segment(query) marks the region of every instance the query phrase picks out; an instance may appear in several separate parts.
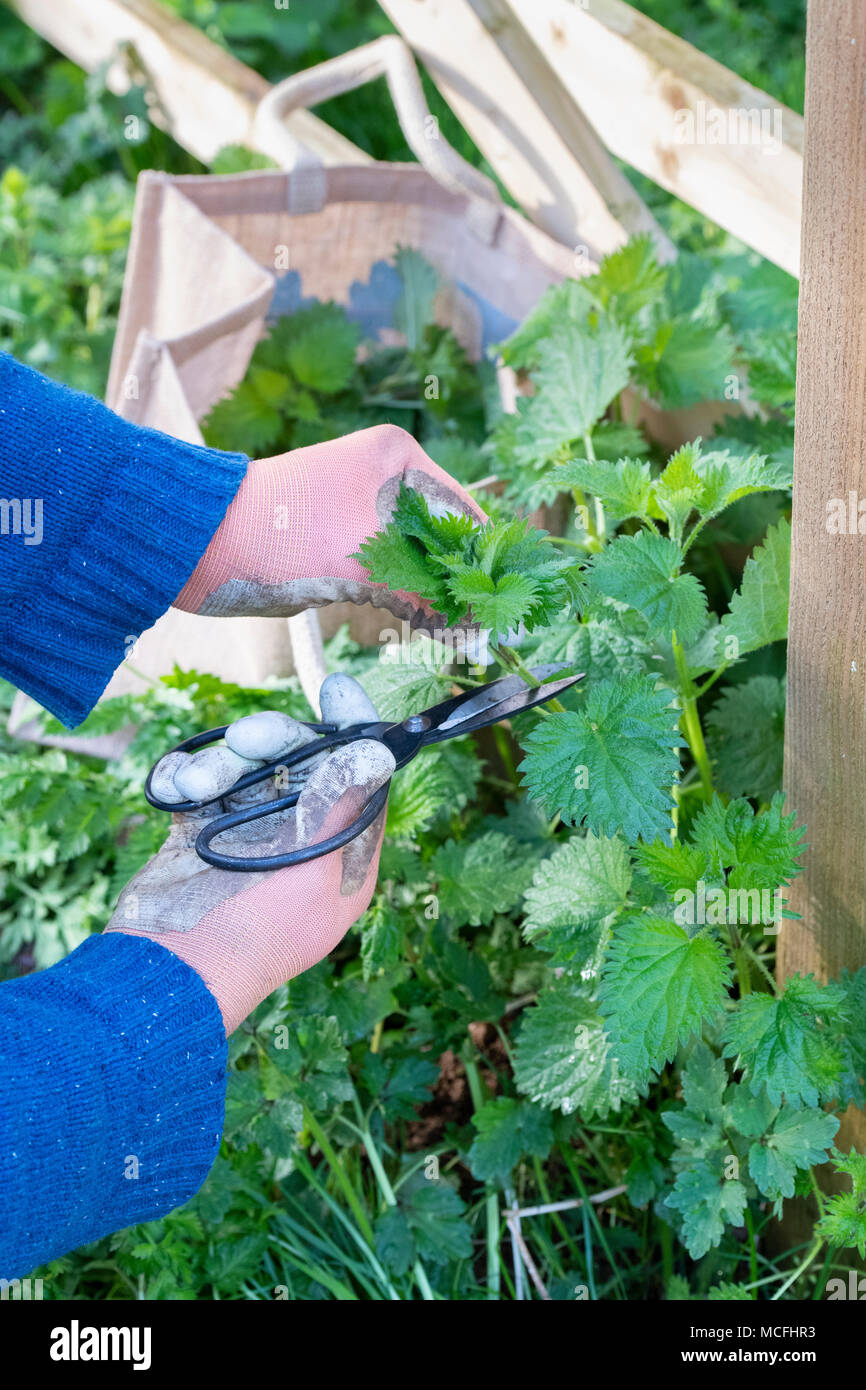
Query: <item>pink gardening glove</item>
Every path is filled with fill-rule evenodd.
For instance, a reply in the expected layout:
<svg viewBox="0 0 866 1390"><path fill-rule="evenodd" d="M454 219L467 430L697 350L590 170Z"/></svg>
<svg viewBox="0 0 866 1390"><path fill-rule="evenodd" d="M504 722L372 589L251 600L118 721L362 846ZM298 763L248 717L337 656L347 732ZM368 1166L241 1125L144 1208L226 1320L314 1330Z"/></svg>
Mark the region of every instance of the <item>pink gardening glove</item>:
<svg viewBox="0 0 866 1390"><path fill-rule="evenodd" d="M209 547L174 605L187 611L210 616L264 615L289 617L307 608L335 601L368 602L410 622L411 626L431 631L447 625L414 595L393 593L380 584L374 584L358 561L351 558L366 538L382 528L390 518L401 482L422 492L433 510L467 513L480 522L486 518L462 486L432 462L412 436L395 425L380 425L331 441L250 463L248 472Z"/></svg>
<svg viewBox="0 0 866 1390"><path fill-rule="evenodd" d="M197 856L193 844L202 826L225 808L218 801L200 811L174 815L170 835L158 853L129 883L106 930L151 938L181 958L198 973L219 1003L228 1035L278 986L326 957L368 906L376 883L385 812L345 848L288 869L251 873L212 868ZM304 784L297 806L220 835L213 847L236 857L271 856L321 841L349 825L373 793L389 779L396 765L385 744L365 739L319 755L310 772L289 768L288 780ZM232 744L263 761L272 761L311 739L310 730L285 716L272 712L239 719L227 730L226 745L213 745L193 755L169 754L151 783L160 800L199 800L227 789L252 766L227 746ZM359 684L345 674L327 677L320 694L323 719L342 727L377 719L375 710ZM270 780L225 800L230 810L286 794Z"/></svg>

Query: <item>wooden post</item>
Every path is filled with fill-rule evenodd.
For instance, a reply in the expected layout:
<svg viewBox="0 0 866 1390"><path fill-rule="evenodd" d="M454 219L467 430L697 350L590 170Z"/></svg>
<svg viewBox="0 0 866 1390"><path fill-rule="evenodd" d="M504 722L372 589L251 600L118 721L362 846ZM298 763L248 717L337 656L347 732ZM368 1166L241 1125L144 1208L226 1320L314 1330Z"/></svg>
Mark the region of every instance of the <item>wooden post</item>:
<svg viewBox="0 0 866 1390"><path fill-rule="evenodd" d="M866 964L866 86L866 7L861 0L808 0L802 259L796 406L795 466L785 774L786 802L808 829L804 872L791 887L790 904L802 920L785 922L779 938L778 978L800 971L826 978ZM837 1140L843 1148L866 1138L866 1116L850 1110Z"/></svg>

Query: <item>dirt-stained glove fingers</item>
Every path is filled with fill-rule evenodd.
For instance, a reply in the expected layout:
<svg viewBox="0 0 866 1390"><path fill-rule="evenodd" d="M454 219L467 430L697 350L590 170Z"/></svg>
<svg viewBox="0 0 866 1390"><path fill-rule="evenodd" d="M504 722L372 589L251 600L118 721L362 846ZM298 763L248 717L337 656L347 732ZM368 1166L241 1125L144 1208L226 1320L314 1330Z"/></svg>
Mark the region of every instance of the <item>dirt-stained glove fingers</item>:
<svg viewBox="0 0 866 1390"><path fill-rule="evenodd" d="M374 793L390 779L397 767L393 755L384 743L371 739L363 739L334 750L312 773L302 792L296 808L296 833L298 846L310 845L342 830L358 815Z"/></svg>

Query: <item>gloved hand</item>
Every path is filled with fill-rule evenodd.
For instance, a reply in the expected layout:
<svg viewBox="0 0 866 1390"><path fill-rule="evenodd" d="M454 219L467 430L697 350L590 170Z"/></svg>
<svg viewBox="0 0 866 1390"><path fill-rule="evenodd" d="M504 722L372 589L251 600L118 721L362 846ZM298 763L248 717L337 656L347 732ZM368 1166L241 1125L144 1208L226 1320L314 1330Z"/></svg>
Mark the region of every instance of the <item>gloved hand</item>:
<svg viewBox="0 0 866 1390"><path fill-rule="evenodd" d="M174 953L196 970L219 1002L228 1035L277 986L318 962L331 951L368 906L374 890L386 812L342 850L287 869L250 873L212 868L198 857L193 846L201 827L223 808L219 802L196 812L174 814L170 835L158 854L128 883L106 930L151 938ZM390 778L396 765L388 748L373 740L364 740L317 756L287 774L303 784L298 805L220 835L217 846L229 854L267 857L317 842L348 826L374 792ZM275 712L246 716L229 727L225 745L213 745L194 754L167 754L151 783L160 800L200 800L228 789L257 762L272 761L318 736L287 716ZM331 675L319 692L323 720L342 728L378 718L361 685L346 675ZM286 787L267 781L225 800L229 809L286 795Z"/></svg>
<svg viewBox="0 0 866 1390"><path fill-rule="evenodd" d="M333 601L369 602L430 633L447 625L444 618L431 612L415 595L393 593L380 584L374 584L358 561L350 558L366 539L389 521L401 482L423 493L433 511L470 514L477 522L486 518L461 485L433 463L412 436L395 425L380 425L331 441L250 463L246 476L208 548L174 605L186 611L211 616L263 615L286 616Z"/></svg>

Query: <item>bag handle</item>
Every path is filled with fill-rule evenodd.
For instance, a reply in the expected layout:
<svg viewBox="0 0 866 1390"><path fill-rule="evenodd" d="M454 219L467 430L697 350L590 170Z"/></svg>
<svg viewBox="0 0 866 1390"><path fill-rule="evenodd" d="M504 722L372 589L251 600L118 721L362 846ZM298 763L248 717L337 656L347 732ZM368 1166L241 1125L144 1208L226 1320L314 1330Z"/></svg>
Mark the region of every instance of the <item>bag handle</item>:
<svg viewBox="0 0 866 1390"><path fill-rule="evenodd" d="M253 127L255 144L288 170L321 167L321 160L287 131L284 119L297 108L307 108L385 76L402 132L421 165L443 188L470 198L470 215L477 230L492 242L503 209L499 193L495 183L467 162L439 133L438 123L429 111L411 51L399 35L388 35L300 72L273 86L257 107Z"/></svg>

